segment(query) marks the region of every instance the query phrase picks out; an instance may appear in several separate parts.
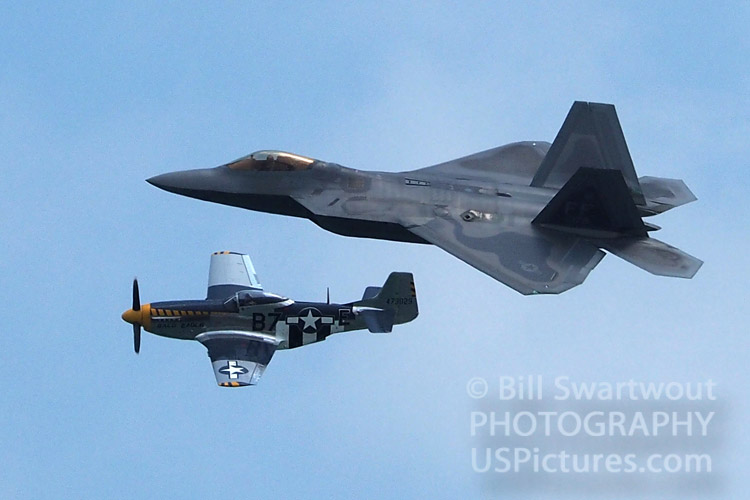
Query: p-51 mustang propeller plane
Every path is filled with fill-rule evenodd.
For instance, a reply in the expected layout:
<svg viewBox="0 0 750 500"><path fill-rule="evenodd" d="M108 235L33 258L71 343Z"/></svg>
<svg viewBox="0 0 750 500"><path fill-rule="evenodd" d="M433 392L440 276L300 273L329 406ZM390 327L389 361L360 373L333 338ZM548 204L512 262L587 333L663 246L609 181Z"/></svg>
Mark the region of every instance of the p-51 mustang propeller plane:
<svg viewBox="0 0 750 500"><path fill-rule="evenodd" d="M367 287L361 300L344 304L301 302L263 291L249 256L232 252L216 252L211 256L207 297L205 300L188 300L152 303L141 305L137 280L133 284L133 307L123 313L122 319L133 325L135 353L139 353L141 327L151 333L166 337L199 341L207 348L218 384L225 387L237 387L257 384L276 349L290 349L325 340L331 333L367 329L373 333L391 332L393 325L410 322L418 316L418 309L412 273L395 272L390 274L383 287Z"/></svg>
<svg viewBox="0 0 750 500"><path fill-rule="evenodd" d="M307 218L325 229L341 235L434 244L523 294L558 294L580 284L605 255L602 249L657 275L692 278L703 262L648 235L659 227L641 220L697 199L682 180L637 176L613 105L575 101L554 142L517 142L422 169L395 173L362 171L281 151L260 151L219 167L167 173L148 179L151 184L170 192L212 202L265 212Z"/></svg>

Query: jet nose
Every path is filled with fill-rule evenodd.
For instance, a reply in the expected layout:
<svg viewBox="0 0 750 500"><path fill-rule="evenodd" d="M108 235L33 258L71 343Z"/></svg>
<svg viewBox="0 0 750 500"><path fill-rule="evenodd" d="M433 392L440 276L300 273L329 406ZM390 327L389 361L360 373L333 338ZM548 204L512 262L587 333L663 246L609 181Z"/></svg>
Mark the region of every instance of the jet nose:
<svg viewBox="0 0 750 500"><path fill-rule="evenodd" d="M199 169L166 173L147 179L147 182L161 189L178 194L189 195L199 192L220 190L219 182L220 178L220 174L212 167L207 169Z"/></svg>

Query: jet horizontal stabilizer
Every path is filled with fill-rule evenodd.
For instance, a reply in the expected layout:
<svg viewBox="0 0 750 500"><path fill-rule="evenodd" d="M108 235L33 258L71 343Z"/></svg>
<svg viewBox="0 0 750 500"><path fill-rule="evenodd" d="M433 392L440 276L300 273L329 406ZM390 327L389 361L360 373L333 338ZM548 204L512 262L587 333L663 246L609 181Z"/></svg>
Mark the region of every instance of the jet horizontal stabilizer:
<svg viewBox="0 0 750 500"><path fill-rule="evenodd" d="M622 238L632 242L646 237L659 226L645 223L644 219L696 199L681 180L637 176L617 113L613 104L575 101L553 142L529 141L511 143L416 170L363 171L328 162L277 151L261 151L215 168L175 172L148 179L157 187L189 197L260 212L306 218L323 229L343 236L434 245L522 294L559 294L580 284L604 256L606 243ZM251 274L229 264L210 278L208 298L226 303L229 293L256 286ZM402 294L389 299L402 301L395 314L394 325L417 317L416 297ZM389 296L385 288L369 287L362 300L362 307L386 310L391 306L378 299ZM614 242L609 249L650 267L652 248L632 254L626 247ZM656 271L685 273L657 264ZM363 329L366 321L359 316L357 325ZM688 269L697 268L684 257Z"/></svg>
<svg viewBox="0 0 750 500"><path fill-rule="evenodd" d="M690 279L695 275L704 262L674 247L654 238L645 237L643 238L623 238L600 242L603 248L613 254L655 275L685 278Z"/></svg>
<svg viewBox="0 0 750 500"><path fill-rule="evenodd" d="M671 209L698 200L695 196L684 182L680 179L674 179L645 176L638 178L642 188L646 203L644 208L645 216L659 214Z"/></svg>

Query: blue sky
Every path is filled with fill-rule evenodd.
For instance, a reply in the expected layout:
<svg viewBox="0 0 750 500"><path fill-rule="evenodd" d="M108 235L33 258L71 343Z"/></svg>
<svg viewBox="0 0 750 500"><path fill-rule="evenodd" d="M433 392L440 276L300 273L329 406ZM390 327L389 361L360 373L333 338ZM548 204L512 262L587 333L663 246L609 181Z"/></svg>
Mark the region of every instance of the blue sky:
<svg viewBox="0 0 750 500"><path fill-rule="evenodd" d="M154 2L26 2L4 6L0 24L0 155L3 191L0 200L0 297L5 315L0 384L0 498L214 498L259 496L277 498L559 498L556 483L524 484L472 471L469 418L477 403L466 395L466 383L475 376L567 375L581 381L717 381L719 399L713 453L716 472L695 488L678 478L635 479L642 498L683 498L687 486L695 497L738 498L747 488L747 350L745 305L748 273L746 207L750 125L750 8L746 2L670 6L665 3L533 2L522 5L375 2L364 5L346 3ZM313 223L188 200L152 188L143 179L167 171L218 165L258 149L283 149L361 169L396 171L422 167L516 140L552 140L574 99L615 103L639 175L684 178L700 201L654 219L664 229L656 236L706 261L693 281L659 279L608 255L582 286L558 297L523 297L434 247L344 238L319 230ZM138 275L143 301L203 297L210 252L227 249L249 253L267 290L306 300L323 299L328 285L333 300L352 300L396 269L415 273L421 314L418 320L381 337L362 332L334 337L321 344L277 354L258 387L237 391L217 389L203 346L145 335L140 357L133 354L130 328L119 317L130 301L130 280ZM594 489L585 480L569 493L576 498L628 497L616 481Z"/></svg>

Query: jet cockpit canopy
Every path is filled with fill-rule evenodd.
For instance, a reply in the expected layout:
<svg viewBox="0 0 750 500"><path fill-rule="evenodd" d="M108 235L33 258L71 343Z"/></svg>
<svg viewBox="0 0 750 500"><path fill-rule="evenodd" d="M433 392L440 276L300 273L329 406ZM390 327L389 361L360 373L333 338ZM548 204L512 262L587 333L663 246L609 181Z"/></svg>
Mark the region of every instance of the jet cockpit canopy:
<svg viewBox="0 0 750 500"><path fill-rule="evenodd" d="M265 150L263 151L258 151L227 164L228 167L235 170L260 171L298 171L310 169L315 160L310 158L290 153L279 151Z"/></svg>

